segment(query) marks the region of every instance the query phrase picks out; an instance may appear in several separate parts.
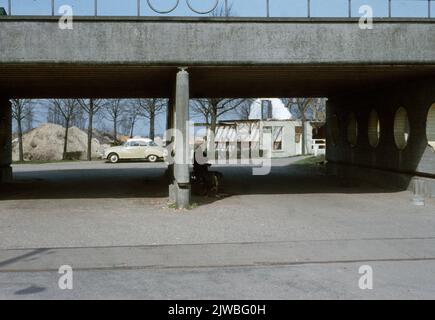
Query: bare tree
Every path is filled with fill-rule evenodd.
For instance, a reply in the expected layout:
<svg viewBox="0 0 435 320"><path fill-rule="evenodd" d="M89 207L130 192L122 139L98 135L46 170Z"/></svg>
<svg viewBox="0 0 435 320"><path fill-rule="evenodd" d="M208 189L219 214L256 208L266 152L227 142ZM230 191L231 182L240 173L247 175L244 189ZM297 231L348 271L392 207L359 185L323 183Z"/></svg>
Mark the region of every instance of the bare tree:
<svg viewBox="0 0 435 320"><path fill-rule="evenodd" d="M103 108L104 104L104 100L100 99L77 99L78 103L82 110L87 113L88 120L87 135L87 160L90 161L92 160L92 148L93 128L94 116Z"/></svg>
<svg viewBox="0 0 435 320"><path fill-rule="evenodd" d="M34 108L34 104L32 100L28 99L12 99L12 117L16 120L17 124L18 135L19 147L19 161L24 161L23 140L23 121L26 120L33 119Z"/></svg>
<svg viewBox="0 0 435 320"><path fill-rule="evenodd" d="M167 99L153 98L154 99L148 98L150 99L135 99L134 104L140 109L141 115L149 120L149 138L154 140L155 136L155 123L156 117L160 114L164 112L167 107L168 102Z"/></svg>
<svg viewBox="0 0 435 320"><path fill-rule="evenodd" d="M196 99L192 100L191 106L194 113L201 115L204 119L207 126L210 128L211 132L215 133L218 119L225 114L236 109L244 103L246 103L246 99L232 99L210 98L206 98L204 99Z"/></svg>
<svg viewBox="0 0 435 320"><path fill-rule="evenodd" d="M287 98L282 100L291 113L295 118L300 119L304 116L306 120L309 120L323 122L326 120L326 98Z"/></svg>
<svg viewBox="0 0 435 320"><path fill-rule="evenodd" d="M215 8L210 14L210 16L215 17L221 17L230 16L234 16L233 3L233 1L229 2L228 3L228 7L226 7L224 3L222 3Z"/></svg>
<svg viewBox="0 0 435 320"><path fill-rule="evenodd" d="M247 99L242 102L235 110L241 120L249 120L249 118L251 111L251 107L253 100L251 99Z"/></svg>
<svg viewBox="0 0 435 320"><path fill-rule="evenodd" d="M64 124L64 120L61 114L58 109L58 108L54 107L56 106L50 102L49 103L47 115L47 122L50 123L61 125L63 126Z"/></svg>
<svg viewBox="0 0 435 320"><path fill-rule="evenodd" d="M23 132L25 133L31 131L33 128L35 120L35 112L30 112L26 118L25 116L24 123L23 129L24 128ZM33 108L32 107L32 111L34 111L34 104L32 104Z"/></svg>
<svg viewBox="0 0 435 320"><path fill-rule="evenodd" d="M104 116L107 120L111 121L113 125L113 130L114 140L115 144L118 140L118 126L120 123L126 107L123 99L108 99L104 106Z"/></svg>
<svg viewBox="0 0 435 320"><path fill-rule="evenodd" d="M79 105L77 99L52 99L51 102L54 107L59 113L63 117L65 128L64 144L63 153L63 160L66 160L67 156L68 137L69 129L74 119L78 117Z"/></svg>
<svg viewBox="0 0 435 320"><path fill-rule="evenodd" d="M120 126L124 129L125 134L130 136L131 139L134 135L135 126L137 122L143 115L141 108L138 105L137 100L133 100L127 105L126 106L125 111L120 122Z"/></svg>
<svg viewBox="0 0 435 320"><path fill-rule="evenodd" d="M311 119L311 120L321 122L326 122L326 98L315 98L317 99L313 99L313 102L310 107Z"/></svg>

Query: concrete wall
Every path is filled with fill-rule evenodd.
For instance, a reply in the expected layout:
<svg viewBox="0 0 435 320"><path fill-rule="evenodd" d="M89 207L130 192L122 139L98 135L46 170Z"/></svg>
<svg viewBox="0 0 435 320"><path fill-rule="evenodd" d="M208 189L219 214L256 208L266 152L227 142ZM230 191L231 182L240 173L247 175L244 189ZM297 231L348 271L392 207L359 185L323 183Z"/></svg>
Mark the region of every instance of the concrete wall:
<svg viewBox="0 0 435 320"><path fill-rule="evenodd" d="M362 90L338 97L331 97L327 104L327 136L328 140L327 159L331 162L377 169L388 170L393 172L430 177L435 177L435 150L429 146L426 136L426 121L429 108L435 101L435 80L430 78L425 80L391 85L376 89ZM410 127L410 133L407 145L402 151L397 147L394 138L394 120L396 111L400 107L407 109ZM372 109L377 111L380 121L380 139L377 147L372 147L369 142L368 133L368 120ZM357 144L353 147L347 140L347 130L348 120L351 113L356 115L358 126L358 135ZM333 144L332 123L334 115L338 117L339 129L339 137L337 143Z"/></svg>
<svg viewBox="0 0 435 320"><path fill-rule="evenodd" d="M12 120L11 105L8 99L0 96L0 183L9 182L12 180L12 170L11 166L12 158Z"/></svg>
<svg viewBox="0 0 435 320"><path fill-rule="evenodd" d="M359 30L358 19L245 19L241 18L229 19L179 18L74 18L74 30L61 30L58 26L58 19L49 17L1 17L0 22L0 63L33 63L37 62L56 63L119 64L172 65L275 65L331 63L424 64L435 63L435 35L434 20L422 19L375 20L374 30Z"/></svg>

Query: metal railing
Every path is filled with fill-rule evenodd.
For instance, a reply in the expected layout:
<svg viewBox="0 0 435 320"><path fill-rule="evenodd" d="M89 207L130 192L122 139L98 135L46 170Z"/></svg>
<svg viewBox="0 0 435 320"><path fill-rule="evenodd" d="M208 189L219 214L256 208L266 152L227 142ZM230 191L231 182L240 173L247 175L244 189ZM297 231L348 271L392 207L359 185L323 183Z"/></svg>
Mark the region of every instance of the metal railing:
<svg viewBox="0 0 435 320"><path fill-rule="evenodd" d="M192 4L192 0L185 0L188 8L194 13L201 15L206 15L211 13L218 9L220 3L222 6L224 16L229 16L232 5L239 0L213 0L211 7L205 10L199 10ZM145 2L152 11L161 15L172 13L179 7L181 0L173 0L174 4L169 9L163 10L157 8L155 4L155 0L136 0L136 16L142 16L141 11L142 2ZM388 18L393 18L392 11L394 1L395 2L412 2L416 3L427 2L427 18L432 18L431 14L433 2L435 3L435 0L385 0L388 5ZM265 8L265 17L271 17L271 4L275 0L263 0ZM306 17L312 17L312 8L315 0L305 0L307 5L307 10ZM353 0L348 0L347 7L348 14L347 17L352 18L352 10ZM94 9L93 16L99 16L99 0L94 0ZM55 0L51 0L51 15L55 17L56 11ZM14 15L12 11L12 6L13 0L8 0L8 6L7 11L8 15Z"/></svg>

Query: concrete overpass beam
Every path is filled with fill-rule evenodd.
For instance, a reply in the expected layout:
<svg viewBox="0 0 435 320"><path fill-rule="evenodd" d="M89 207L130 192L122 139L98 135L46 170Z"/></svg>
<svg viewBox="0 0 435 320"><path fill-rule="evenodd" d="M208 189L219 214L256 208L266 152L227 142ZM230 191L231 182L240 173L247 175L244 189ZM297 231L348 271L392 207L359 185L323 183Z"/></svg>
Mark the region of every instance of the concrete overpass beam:
<svg viewBox="0 0 435 320"><path fill-rule="evenodd" d="M12 109L10 101L6 98L0 97L0 183L6 183L12 181L12 169L11 165L12 161Z"/></svg>
<svg viewBox="0 0 435 320"><path fill-rule="evenodd" d="M174 174L174 185L172 191L174 195L176 207L179 209L184 209L190 206L191 191L190 180L189 162L190 156L189 133L188 123L189 117L189 74L185 69L181 69L177 74L176 78L175 101L175 115L174 117L176 133L175 138Z"/></svg>

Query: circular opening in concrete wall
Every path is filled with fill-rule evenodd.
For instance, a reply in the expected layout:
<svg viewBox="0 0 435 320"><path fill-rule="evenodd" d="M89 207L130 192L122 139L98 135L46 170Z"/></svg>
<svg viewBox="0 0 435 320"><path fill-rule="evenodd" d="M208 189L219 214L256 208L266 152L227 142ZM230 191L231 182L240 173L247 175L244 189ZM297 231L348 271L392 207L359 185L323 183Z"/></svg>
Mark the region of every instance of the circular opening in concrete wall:
<svg viewBox="0 0 435 320"><path fill-rule="evenodd" d="M337 115L333 115L331 119L330 128L331 126L331 136L333 145L337 145L339 138L339 123Z"/></svg>
<svg viewBox="0 0 435 320"><path fill-rule="evenodd" d="M357 145L358 131L358 126L355 114L351 113L348 119L347 136L348 141L352 147Z"/></svg>
<svg viewBox="0 0 435 320"><path fill-rule="evenodd" d="M380 135L380 123L379 119L378 114L376 110L372 110L369 117L368 126L368 134L369 142L372 147L377 147L379 143Z"/></svg>
<svg viewBox="0 0 435 320"><path fill-rule="evenodd" d="M426 132L428 143L433 149L435 152L435 102L430 108L428 113L426 127Z"/></svg>
<svg viewBox="0 0 435 320"><path fill-rule="evenodd" d="M394 137L397 148L401 150L405 149L407 145L410 133L410 127L407 112L405 108L401 107L397 110L397 111L395 115L394 124Z"/></svg>

